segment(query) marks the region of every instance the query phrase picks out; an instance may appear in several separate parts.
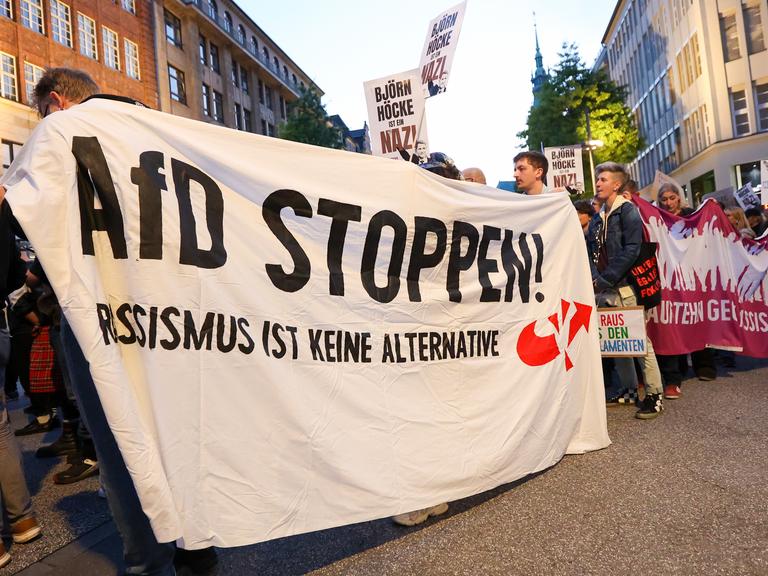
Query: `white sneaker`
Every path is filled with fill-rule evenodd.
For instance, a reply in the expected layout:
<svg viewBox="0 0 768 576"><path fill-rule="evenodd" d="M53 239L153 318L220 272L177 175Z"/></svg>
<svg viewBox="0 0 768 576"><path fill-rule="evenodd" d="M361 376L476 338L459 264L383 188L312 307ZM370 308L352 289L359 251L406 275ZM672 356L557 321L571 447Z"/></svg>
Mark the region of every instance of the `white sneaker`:
<svg viewBox="0 0 768 576"><path fill-rule="evenodd" d="M444 514L448 509L448 503L441 503L441 504L423 509L410 512L398 515L392 517L393 522L399 525L406 526L412 526L420 524L426 521L429 517Z"/></svg>

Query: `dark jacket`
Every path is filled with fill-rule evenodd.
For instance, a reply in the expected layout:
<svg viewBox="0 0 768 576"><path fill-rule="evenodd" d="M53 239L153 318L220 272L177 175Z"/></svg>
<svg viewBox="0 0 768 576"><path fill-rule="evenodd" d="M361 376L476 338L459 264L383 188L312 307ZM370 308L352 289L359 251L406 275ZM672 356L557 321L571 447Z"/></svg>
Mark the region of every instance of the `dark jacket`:
<svg viewBox="0 0 768 576"><path fill-rule="evenodd" d="M626 275L639 256L643 235L643 226L641 218L637 209L632 202L625 199L621 196L617 196L611 209L606 218L602 215L598 218L593 218L589 225L589 229L587 241L589 252L592 277L597 291L602 291L611 288L616 288L627 285ZM597 268L600 247L604 242L607 255L607 265L601 273ZM607 228L604 230L604 217L607 221Z"/></svg>

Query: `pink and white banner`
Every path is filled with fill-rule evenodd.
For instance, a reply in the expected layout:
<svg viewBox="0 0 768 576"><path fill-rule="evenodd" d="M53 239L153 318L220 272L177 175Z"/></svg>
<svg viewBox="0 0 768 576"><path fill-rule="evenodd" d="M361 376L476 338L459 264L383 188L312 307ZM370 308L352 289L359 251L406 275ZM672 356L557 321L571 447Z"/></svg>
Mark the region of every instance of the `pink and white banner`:
<svg viewBox="0 0 768 576"><path fill-rule="evenodd" d="M662 304L648 312L648 331L657 353L670 355L686 353L708 347L732 349L753 357L768 357L768 313L766 272L768 268L768 234L756 240L743 239L716 202L709 200L689 217L678 217L660 209L641 199L635 199L650 240L659 244L658 257L663 293Z"/></svg>

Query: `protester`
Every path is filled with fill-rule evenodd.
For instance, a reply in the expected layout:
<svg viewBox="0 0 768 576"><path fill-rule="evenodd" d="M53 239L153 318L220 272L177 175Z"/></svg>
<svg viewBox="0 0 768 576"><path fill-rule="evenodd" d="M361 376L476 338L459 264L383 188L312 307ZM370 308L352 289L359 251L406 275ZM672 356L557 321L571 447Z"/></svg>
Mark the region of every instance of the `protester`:
<svg viewBox="0 0 768 576"><path fill-rule="evenodd" d="M584 235L587 236L590 222L596 214L595 209L590 201L586 200L577 200L574 204Z"/></svg>
<svg viewBox="0 0 768 576"><path fill-rule="evenodd" d="M392 517L393 522L399 525L406 526L412 526L420 524L426 521L431 517L444 514L449 508L448 504L444 502L436 505L406 513L400 514ZM430 155L429 162L425 163L421 167L431 172L450 179L461 180L461 173L455 166L453 160L444 153L437 152Z"/></svg>
<svg viewBox="0 0 768 576"><path fill-rule="evenodd" d="M746 210L745 213L749 225L755 234L755 237L761 237L768 227L768 223L761 207L753 207Z"/></svg>
<svg viewBox="0 0 768 576"><path fill-rule="evenodd" d="M623 197L628 200L632 200L632 197L636 194L638 194L638 190L637 181L630 179L625 186L622 192Z"/></svg>
<svg viewBox="0 0 768 576"><path fill-rule="evenodd" d="M463 170L462 175L464 180L467 181L479 183L484 185L487 184L485 175L481 169L476 167L471 167Z"/></svg>
<svg viewBox="0 0 768 576"><path fill-rule="evenodd" d="M172 576L176 573L174 566L175 547L174 543L158 543L143 511L132 481L105 416L86 360L65 317L61 319L62 347L70 373L72 386L83 419L91 432L98 456L103 485L112 514L123 541L126 573L133 575ZM63 111L90 98L106 98L132 105L140 104L133 100L111 95L99 95L96 83L83 71L66 68L54 68L46 71L35 86L34 95L38 112L43 119L54 112ZM195 573L204 574L203 570L214 567L217 562L214 549L208 549L186 553L180 550L175 563L187 566ZM13 165L4 175L3 179L6 183L30 168L26 165ZM6 190L0 185L0 196L4 197Z"/></svg>
<svg viewBox="0 0 768 576"><path fill-rule="evenodd" d="M727 207L724 211L731 223L742 238L754 239L756 236L747 219L744 210L740 207Z"/></svg>
<svg viewBox="0 0 768 576"><path fill-rule="evenodd" d="M517 190L526 195L538 195L549 191L545 183L548 169L548 161L545 155L536 151L525 151L518 154L514 157L514 174Z"/></svg>
<svg viewBox="0 0 768 576"><path fill-rule="evenodd" d="M687 354L681 355L656 355L660 368L664 385L664 398L669 399L678 399L682 393L681 384L688 370L688 363ZM684 217L691 215L695 211L688 207L684 197L679 189L674 183L666 182L659 187L657 199L659 208L676 216ZM716 379L716 372L714 352L710 347L690 353L695 375L702 381L710 381Z"/></svg>
<svg viewBox="0 0 768 576"><path fill-rule="evenodd" d="M619 163L607 162L596 167L596 195L605 202L599 218L591 221L588 239L591 269L597 304L603 306L628 307L637 305L637 297L627 278L631 267L639 256L643 235L643 224L637 209L632 202L625 199L620 193L629 178L626 168ZM661 375L650 339L646 338L647 355L640 360L645 387L645 397L638 405L636 417L642 419L656 418L663 410Z"/></svg>
<svg viewBox="0 0 768 576"><path fill-rule="evenodd" d="M0 533L4 532L4 518L8 519L12 541L17 544L26 543L38 537L42 532L35 516L31 499L24 474L21 452L10 428L8 412L6 407L4 385L5 369L10 351L10 337L8 329L6 312L4 308L0 314L0 379L4 381L0 387ZM0 291L4 303L9 292L22 284L24 278L25 266L21 259L10 224L11 216L8 206L4 202L0 207L0 241L2 245L0 252ZM0 539L0 567L7 565L12 559Z"/></svg>

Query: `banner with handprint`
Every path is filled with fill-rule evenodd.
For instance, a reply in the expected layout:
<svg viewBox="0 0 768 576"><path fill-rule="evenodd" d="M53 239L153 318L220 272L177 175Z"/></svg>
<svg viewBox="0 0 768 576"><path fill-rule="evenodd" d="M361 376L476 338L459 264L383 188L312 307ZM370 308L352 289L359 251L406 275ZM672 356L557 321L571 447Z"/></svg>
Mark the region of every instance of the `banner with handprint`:
<svg viewBox="0 0 768 576"><path fill-rule="evenodd" d="M686 217L679 217L660 209L641 199L635 199L651 242L658 243L658 258L663 294L662 304L648 312L648 331L657 353L669 355L687 353L709 347L734 350L753 357L768 357L768 314L766 272L768 268L768 234L756 240L743 238L714 200L705 201L696 212Z"/></svg>

